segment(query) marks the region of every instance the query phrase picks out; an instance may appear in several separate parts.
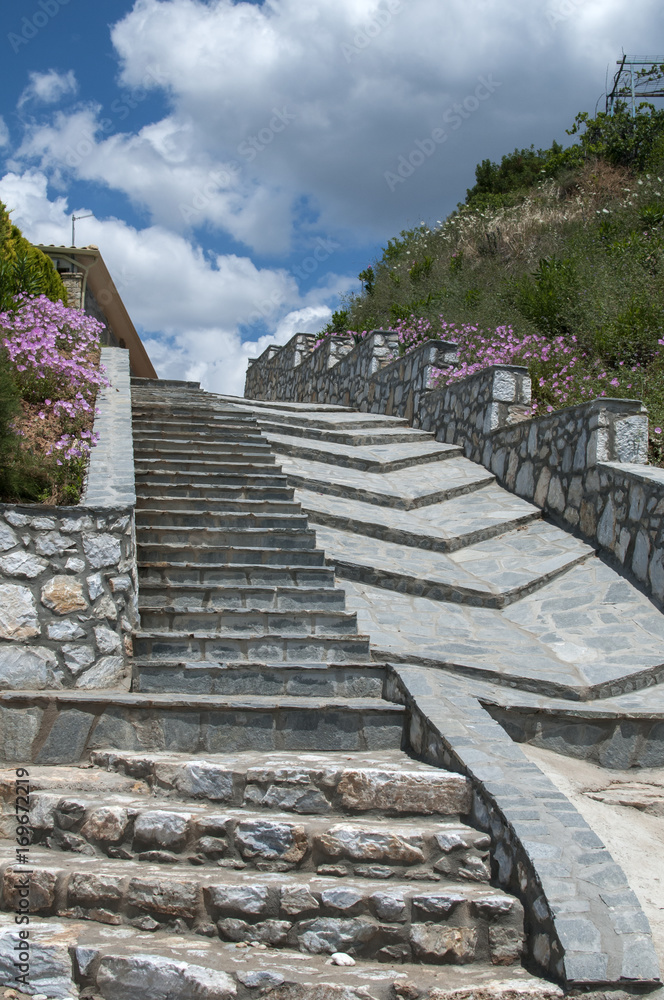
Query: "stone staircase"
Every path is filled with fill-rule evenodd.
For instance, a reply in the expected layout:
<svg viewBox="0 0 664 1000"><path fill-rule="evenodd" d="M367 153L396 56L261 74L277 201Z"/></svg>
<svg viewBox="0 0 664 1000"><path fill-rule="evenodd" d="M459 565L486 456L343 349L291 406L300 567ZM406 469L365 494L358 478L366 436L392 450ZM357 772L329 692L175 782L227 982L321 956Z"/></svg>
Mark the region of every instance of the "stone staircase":
<svg viewBox="0 0 664 1000"><path fill-rule="evenodd" d="M307 484L308 495L330 505L329 518L350 517L344 503L361 503L379 512L375 480L388 452L392 478L417 470L409 494L393 479L390 511L453 501L475 487L467 468L445 480L453 451L391 420L378 421L336 410L323 421L293 418L289 407L258 416L247 406L199 391L195 384L134 381L133 391L140 627L135 634L131 692L103 696L124 707L122 721L104 729L82 765L31 766L33 844L30 848L33 982L49 997L69 997L85 986L106 1000L252 997L269 987L276 1000L339 1000L466 997L554 997L561 991L523 970L524 914L520 901L492 885L491 839L472 824L473 793L467 777L419 761L407 751L405 707L387 699L387 672L358 626L290 481ZM22 874L13 867L14 845L8 840L0 872L3 906L10 913L0 931L0 971L12 970L6 943L21 896ZM14 775L6 773L2 784L3 836L12 837ZM333 485L319 447L338 457L335 474L360 476L356 489ZM282 456L300 448L302 467L280 470L269 441L276 427ZM504 503L497 508L517 525L534 520L530 513ZM432 527L432 539L458 531L450 519ZM382 537L379 521L366 522L373 545ZM341 464L350 442L352 463Z"/></svg>

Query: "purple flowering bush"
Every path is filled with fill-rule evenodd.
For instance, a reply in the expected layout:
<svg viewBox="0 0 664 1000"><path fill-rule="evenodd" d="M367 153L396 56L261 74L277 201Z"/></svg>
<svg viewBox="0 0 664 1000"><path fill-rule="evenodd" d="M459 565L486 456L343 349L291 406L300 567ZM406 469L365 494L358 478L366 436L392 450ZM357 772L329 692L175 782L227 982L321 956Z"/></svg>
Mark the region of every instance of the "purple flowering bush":
<svg viewBox="0 0 664 1000"><path fill-rule="evenodd" d="M47 473L48 485L40 491L39 499L62 503L78 501L87 458L97 439L92 430L97 389L108 384L103 368L99 363L101 323L84 313L41 295L37 297L18 296L13 309L0 313L0 344L5 351L13 381L20 397L20 412L13 421L13 430L19 442L16 460L21 461L21 452L41 456L42 471Z"/></svg>

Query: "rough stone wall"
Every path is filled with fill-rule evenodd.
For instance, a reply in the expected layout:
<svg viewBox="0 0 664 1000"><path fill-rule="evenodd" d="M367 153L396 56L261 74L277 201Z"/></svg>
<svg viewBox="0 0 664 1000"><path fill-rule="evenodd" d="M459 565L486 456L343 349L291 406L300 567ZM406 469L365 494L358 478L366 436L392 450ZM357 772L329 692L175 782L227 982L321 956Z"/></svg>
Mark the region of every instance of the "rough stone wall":
<svg viewBox="0 0 664 1000"><path fill-rule="evenodd" d="M298 367L283 364L306 346L300 334L280 350L268 349L249 369L245 393L249 398L323 402L345 405L371 412L405 417L412 425L432 432L438 440L460 445L469 459L489 467L503 486L530 501L578 531L630 571L656 600L664 604L664 471L647 467L648 412L638 400L600 399L535 418L526 417L532 392L526 368L514 366L494 366L440 389L428 389L434 371L456 363L455 345L439 341L425 343L404 357L392 360L397 348L396 334L375 330L354 347L346 338L331 338L313 352L304 353Z"/></svg>
<svg viewBox="0 0 664 1000"><path fill-rule="evenodd" d="M100 393L95 428L101 435L100 443L92 452L84 503L75 507L0 504L0 689L9 690L129 688L128 659L131 655L131 632L138 619L131 413L128 351L104 347L101 356L112 385Z"/></svg>

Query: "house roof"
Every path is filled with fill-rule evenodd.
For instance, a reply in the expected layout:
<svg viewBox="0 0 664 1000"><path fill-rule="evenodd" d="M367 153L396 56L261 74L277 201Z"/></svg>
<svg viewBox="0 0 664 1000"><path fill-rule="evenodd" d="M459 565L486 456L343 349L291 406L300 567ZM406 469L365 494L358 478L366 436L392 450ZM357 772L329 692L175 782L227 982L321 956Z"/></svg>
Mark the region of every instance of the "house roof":
<svg viewBox="0 0 664 1000"><path fill-rule="evenodd" d="M94 296L117 340L122 342L129 351L132 374L138 377L157 379L157 375L144 346L134 326L97 246L75 247L36 244L37 248L49 256L68 260L78 265L85 275L84 281Z"/></svg>

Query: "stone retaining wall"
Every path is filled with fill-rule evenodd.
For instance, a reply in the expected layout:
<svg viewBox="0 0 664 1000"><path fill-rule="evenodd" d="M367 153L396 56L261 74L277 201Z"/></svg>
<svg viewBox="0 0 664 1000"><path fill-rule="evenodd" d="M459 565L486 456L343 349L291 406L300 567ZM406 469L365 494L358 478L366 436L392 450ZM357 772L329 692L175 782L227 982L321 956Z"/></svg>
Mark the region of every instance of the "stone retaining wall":
<svg viewBox="0 0 664 1000"><path fill-rule="evenodd" d="M0 689L9 690L129 688L128 661L132 651L131 633L138 620L130 382L128 352L115 348L102 348L102 360L112 384L99 395L95 430L101 435L99 444L92 452L83 504L75 507L0 504Z"/></svg>
<svg viewBox="0 0 664 1000"><path fill-rule="evenodd" d="M432 432L437 440L462 446L466 457L489 468L502 486L539 506L558 521L575 529L629 571L659 604L664 604L664 471L647 467L648 412L640 401L604 398L534 418L527 417L532 393L526 368L515 366L495 366L433 391L428 387L435 373L456 363L455 344L429 340L402 358L392 360L398 346L395 333L375 330L356 346L345 338L331 338L304 356L296 368L281 363L295 358L292 339L282 350L269 349L250 366L245 391L247 398L342 404L364 411L405 417L411 425ZM299 339L298 348L301 353L306 343Z"/></svg>

